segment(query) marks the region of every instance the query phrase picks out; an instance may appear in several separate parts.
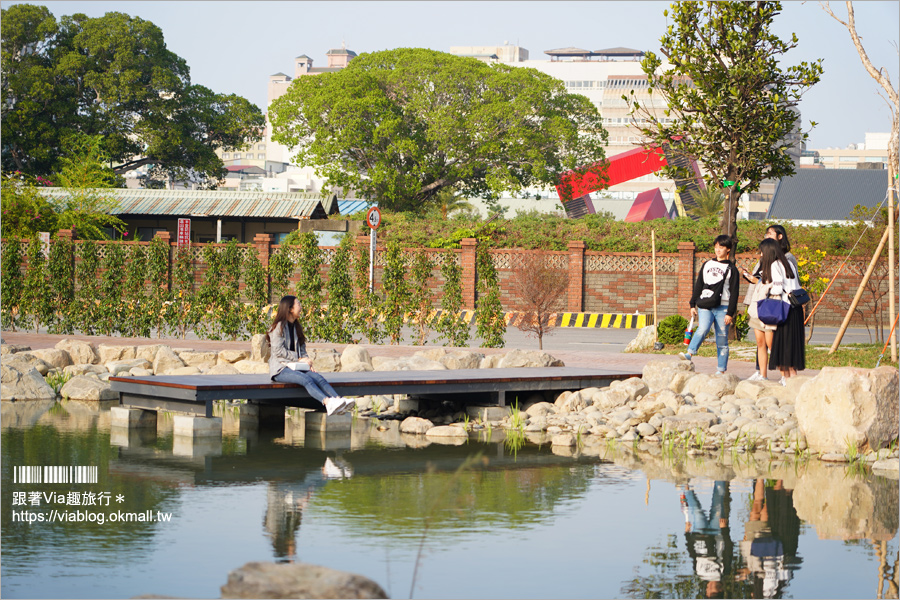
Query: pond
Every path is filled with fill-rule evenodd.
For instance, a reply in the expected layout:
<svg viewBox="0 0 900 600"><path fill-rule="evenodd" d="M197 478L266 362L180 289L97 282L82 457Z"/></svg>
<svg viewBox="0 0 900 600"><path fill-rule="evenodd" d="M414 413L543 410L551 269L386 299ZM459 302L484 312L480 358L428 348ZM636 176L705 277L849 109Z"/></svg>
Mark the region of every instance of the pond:
<svg viewBox="0 0 900 600"><path fill-rule="evenodd" d="M5 598L122 598L146 594L217 599L229 572L251 561L306 562L361 574L379 583L391 598L635 598L756 597L823 598L898 597L898 482L860 469L808 460L773 460L763 453L728 456L690 456L584 438L579 448L555 448L539 439L509 439L500 431L476 433L459 445L442 445L398 432L397 421L355 420L352 432L306 432L301 412L287 420L283 431L266 431L240 423L236 407L222 407L223 438L195 443L172 434L171 419L160 417L157 430L129 432L110 427L109 408L76 403L2 403L2 551L0 593ZM72 473L69 483L28 483L29 466L97 467Z"/></svg>

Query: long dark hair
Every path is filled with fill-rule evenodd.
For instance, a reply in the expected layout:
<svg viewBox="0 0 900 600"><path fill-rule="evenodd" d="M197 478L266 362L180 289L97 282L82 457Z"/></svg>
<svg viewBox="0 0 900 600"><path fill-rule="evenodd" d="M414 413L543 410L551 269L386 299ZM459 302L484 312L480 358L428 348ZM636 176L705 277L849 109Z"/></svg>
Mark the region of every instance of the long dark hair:
<svg viewBox="0 0 900 600"><path fill-rule="evenodd" d="M278 305L274 319L272 324L266 335L268 339L270 333L278 326L288 321L288 317L292 309L297 298L292 295L287 295L282 297ZM306 342L304 331L302 325L299 321L295 321L295 325L297 329L298 345L301 346Z"/></svg>
<svg viewBox="0 0 900 600"><path fill-rule="evenodd" d="M760 280L763 284L772 282L771 270L772 266L775 262L781 262L784 268L787 278L796 278L793 268L781 249L781 246L775 239L767 238L760 241L759 248L761 254L760 263Z"/></svg>
<svg viewBox="0 0 900 600"><path fill-rule="evenodd" d="M785 228L779 224L774 224L767 227L767 231L772 229L776 234L776 239L779 243L782 251L785 255L790 252L791 246Z"/></svg>

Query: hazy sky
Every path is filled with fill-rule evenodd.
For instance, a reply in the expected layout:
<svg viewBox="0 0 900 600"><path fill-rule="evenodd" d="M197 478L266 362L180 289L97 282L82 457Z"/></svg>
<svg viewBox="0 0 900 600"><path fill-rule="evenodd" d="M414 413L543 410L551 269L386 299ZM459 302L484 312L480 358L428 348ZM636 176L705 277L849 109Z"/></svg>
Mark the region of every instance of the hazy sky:
<svg viewBox="0 0 900 600"><path fill-rule="evenodd" d="M303 53L313 58L315 66L327 66L326 52L342 43L358 54L399 47L424 47L447 52L451 46L518 44L529 51L531 59L548 59L544 50L572 46L592 50L619 46L658 51L659 39L668 24L662 12L670 3L609 1L579 2L542 1L474 2L323 2L209 1L151 2L123 1L86 1L43 2L57 18L79 12L95 17L114 10L147 19L162 28L168 48L184 58L190 66L192 81L222 93L238 93L265 109L268 76L277 72L293 75L293 58ZM818 2L784 2L784 11L775 19L775 33L785 40L796 32L800 45L785 56L785 66L823 58L824 76L804 97L800 106L805 131L813 120L819 125L810 132L809 149L844 146L863 141L865 133L890 131L890 112L876 82L864 69L847 31L821 9ZM886 67L895 88L900 81L897 45L900 40L900 1L854 2L858 32L875 67ZM844 2L831 2L836 14L847 20ZM1 2L4 9L14 2Z"/></svg>

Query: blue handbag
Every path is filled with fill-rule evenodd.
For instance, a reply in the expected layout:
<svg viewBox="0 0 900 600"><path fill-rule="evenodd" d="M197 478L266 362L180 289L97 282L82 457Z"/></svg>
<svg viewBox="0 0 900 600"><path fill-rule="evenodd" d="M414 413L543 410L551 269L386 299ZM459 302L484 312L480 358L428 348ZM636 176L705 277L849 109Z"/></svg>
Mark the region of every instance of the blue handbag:
<svg viewBox="0 0 900 600"><path fill-rule="evenodd" d="M790 304L781 300L780 298L773 298L767 297L757 302L757 310L759 320L768 325L781 325L787 320Z"/></svg>

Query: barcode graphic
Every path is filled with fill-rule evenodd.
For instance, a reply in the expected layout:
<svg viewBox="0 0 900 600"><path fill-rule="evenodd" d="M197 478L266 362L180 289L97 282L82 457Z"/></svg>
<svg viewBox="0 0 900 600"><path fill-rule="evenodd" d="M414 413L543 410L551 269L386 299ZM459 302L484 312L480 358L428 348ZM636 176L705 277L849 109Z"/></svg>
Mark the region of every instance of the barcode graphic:
<svg viewBox="0 0 900 600"><path fill-rule="evenodd" d="M98 467L94 466L14 466L13 483L48 484L77 484L98 483Z"/></svg>

